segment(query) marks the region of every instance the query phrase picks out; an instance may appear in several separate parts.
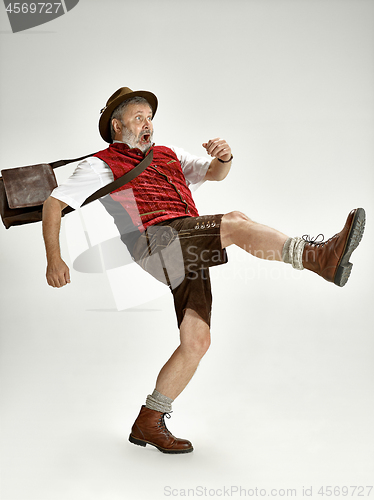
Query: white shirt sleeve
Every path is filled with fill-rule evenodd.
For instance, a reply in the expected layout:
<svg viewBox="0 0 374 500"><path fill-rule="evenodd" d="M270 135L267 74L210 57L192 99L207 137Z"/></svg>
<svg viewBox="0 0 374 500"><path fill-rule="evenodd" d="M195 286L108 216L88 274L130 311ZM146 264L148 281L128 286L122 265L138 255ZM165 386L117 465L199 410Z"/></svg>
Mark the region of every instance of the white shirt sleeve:
<svg viewBox="0 0 374 500"><path fill-rule="evenodd" d="M212 160L205 158L192 155L180 148L173 146L167 146L175 153L179 160L181 164L182 170L186 179L187 185L201 185L204 181L204 179Z"/></svg>
<svg viewBox="0 0 374 500"><path fill-rule="evenodd" d="M79 208L85 200L99 189L113 181L114 177L112 172L108 165L100 159L96 157L89 157L78 164L74 172L67 180L52 191L51 196L67 204L75 209Z"/></svg>

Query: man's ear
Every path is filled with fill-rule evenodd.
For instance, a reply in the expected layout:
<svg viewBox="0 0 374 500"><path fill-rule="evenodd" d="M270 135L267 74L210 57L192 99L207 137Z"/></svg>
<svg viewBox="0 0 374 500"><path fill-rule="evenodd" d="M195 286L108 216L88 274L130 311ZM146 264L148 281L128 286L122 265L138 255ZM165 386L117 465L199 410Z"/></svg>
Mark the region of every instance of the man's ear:
<svg viewBox="0 0 374 500"><path fill-rule="evenodd" d="M112 125L114 130L116 134L121 132L122 128L119 120L114 118L113 120L112 118Z"/></svg>

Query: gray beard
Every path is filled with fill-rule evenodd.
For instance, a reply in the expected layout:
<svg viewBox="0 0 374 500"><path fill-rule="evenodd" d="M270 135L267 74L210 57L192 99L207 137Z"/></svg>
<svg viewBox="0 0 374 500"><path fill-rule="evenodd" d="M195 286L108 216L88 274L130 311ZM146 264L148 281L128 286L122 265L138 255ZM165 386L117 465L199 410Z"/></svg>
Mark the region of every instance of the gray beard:
<svg viewBox="0 0 374 500"><path fill-rule="evenodd" d="M141 144L140 142L141 136L142 138L143 133L139 134L139 136L138 137L130 131L127 128L123 127L122 134L122 141L127 144L132 148L136 148L140 149L143 153L145 153L152 147L153 131L150 135L150 137L149 144Z"/></svg>

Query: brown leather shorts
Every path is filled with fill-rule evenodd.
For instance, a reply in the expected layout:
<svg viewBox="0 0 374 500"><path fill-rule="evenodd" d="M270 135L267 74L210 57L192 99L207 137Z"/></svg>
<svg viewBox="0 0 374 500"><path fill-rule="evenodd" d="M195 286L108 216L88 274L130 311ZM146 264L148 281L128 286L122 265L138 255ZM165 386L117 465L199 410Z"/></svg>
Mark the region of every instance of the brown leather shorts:
<svg viewBox="0 0 374 500"><path fill-rule="evenodd" d="M220 227L223 214L195 217L185 217L168 220L150 227L138 238L133 250L134 260L145 270L157 279L170 287L174 298L174 303L179 328L186 309L190 308L196 311L210 327L212 300L209 267L227 263L227 255L225 249L221 249Z"/></svg>

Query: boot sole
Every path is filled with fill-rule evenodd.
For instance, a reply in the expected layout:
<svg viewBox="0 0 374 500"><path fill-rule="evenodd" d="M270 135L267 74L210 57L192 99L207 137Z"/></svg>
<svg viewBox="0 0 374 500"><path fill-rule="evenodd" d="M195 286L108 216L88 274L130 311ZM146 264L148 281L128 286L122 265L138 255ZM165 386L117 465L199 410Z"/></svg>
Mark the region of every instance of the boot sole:
<svg viewBox="0 0 374 500"><path fill-rule="evenodd" d="M358 246L362 239L365 227L365 210L362 208L358 208L354 216L353 220L347 239L346 244L337 268L334 279L334 283L338 286L343 287L347 282L350 276L353 264L348 261L353 252Z"/></svg>
<svg viewBox="0 0 374 500"><path fill-rule="evenodd" d="M167 449L160 447L153 443L144 440L140 440L140 439L133 437L130 433L129 440L130 442L136 445L144 447L148 444L153 446L163 453L172 454L180 454L189 453L193 451L193 447L187 449L179 450L173 450Z"/></svg>

